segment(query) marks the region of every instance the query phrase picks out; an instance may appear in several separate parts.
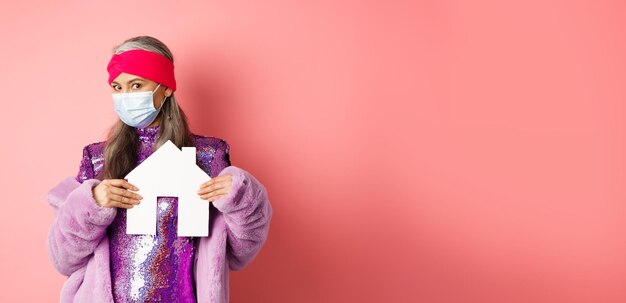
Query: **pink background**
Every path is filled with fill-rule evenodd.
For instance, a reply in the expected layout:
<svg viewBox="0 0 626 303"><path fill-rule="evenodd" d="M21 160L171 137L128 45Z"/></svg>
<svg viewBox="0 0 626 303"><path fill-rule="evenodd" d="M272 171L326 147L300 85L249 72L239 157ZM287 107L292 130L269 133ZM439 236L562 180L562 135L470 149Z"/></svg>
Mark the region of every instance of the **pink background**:
<svg viewBox="0 0 626 303"><path fill-rule="evenodd" d="M105 3L11 1L0 8L2 118L1 178L2 192L0 301L55 302L65 278L56 272L46 254L45 241L52 214L44 194L63 178L77 173L83 145L101 140L115 119L105 70L113 46L135 35L153 35L167 44L174 52L178 84L177 96L196 133L224 138L231 144L232 163L251 172L266 185L275 212L268 240L257 259L241 272L231 272L231 302L626 302L626 189L625 135L626 7L623 1L317 1L109 2Z"/></svg>

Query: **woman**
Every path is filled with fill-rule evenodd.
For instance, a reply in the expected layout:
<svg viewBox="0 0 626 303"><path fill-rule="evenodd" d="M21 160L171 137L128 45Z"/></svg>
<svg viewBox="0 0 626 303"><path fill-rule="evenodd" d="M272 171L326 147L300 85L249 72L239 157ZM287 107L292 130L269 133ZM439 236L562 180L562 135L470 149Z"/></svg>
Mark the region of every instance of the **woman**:
<svg viewBox="0 0 626 303"><path fill-rule="evenodd" d="M189 131L186 117L173 95L176 87L172 54L162 42L150 36L139 36L127 40L116 48L107 68L116 112L120 118L110 131L106 141L85 145L77 176L69 176L48 192L48 201L55 211L55 217L49 231L47 244L49 257L57 270L68 278L61 290L60 302L227 302L229 298L229 270L241 270L258 254L267 237L272 211L265 188L256 178L246 171L230 164L229 147L226 141L215 137L197 135ZM169 139L177 146L196 146L198 164L212 179L201 185L197 194L210 205L209 237L177 237L177 197L157 197L157 233L153 235L126 235L126 210L141 202L140 189L122 178Z"/></svg>

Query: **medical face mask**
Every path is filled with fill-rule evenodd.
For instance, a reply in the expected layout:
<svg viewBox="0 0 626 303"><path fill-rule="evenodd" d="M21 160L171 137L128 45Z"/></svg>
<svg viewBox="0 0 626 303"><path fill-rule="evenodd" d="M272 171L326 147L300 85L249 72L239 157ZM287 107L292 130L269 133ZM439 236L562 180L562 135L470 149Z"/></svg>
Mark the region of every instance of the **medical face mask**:
<svg viewBox="0 0 626 303"><path fill-rule="evenodd" d="M114 107L115 111L121 120L126 124L133 127L143 128L151 124L157 116L163 105L163 102L159 109L154 108L153 97L154 92L158 89L161 84L160 84L152 91L124 93L113 93L112 95L114 103ZM164 103L167 97L165 96Z"/></svg>

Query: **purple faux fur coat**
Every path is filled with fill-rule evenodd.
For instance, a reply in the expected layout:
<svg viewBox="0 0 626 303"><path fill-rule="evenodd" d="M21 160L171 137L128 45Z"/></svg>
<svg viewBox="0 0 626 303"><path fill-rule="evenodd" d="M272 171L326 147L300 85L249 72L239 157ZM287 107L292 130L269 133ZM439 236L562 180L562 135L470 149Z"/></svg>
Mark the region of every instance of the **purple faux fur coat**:
<svg viewBox="0 0 626 303"><path fill-rule="evenodd" d="M47 196L48 202L54 209L55 217L48 232L47 247L49 257L57 271L68 277L61 291L60 302L88 302L92 303L113 302L109 255L109 242L105 232L116 216L117 209L100 207L94 200L92 189L102 181L95 179L88 179L81 183L70 175L49 191ZM197 302L202 303L229 302L229 270L237 271L242 269L255 258L266 240L272 215L272 210L265 187L253 176L245 170L231 165L222 169L219 175L232 174L233 182L230 193L226 196L211 202L218 211L211 211L209 237L200 237L194 261L193 272Z"/></svg>

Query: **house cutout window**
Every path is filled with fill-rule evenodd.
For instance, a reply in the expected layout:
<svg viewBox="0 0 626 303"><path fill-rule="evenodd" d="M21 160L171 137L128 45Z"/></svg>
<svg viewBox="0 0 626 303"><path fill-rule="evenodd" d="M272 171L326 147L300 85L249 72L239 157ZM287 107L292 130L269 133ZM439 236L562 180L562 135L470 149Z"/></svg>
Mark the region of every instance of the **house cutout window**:
<svg viewBox="0 0 626 303"><path fill-rule="evenodd" d="M131 183L135 185L141 190L135 192L143 196L140 204L136 205L132 208L127 209L127 234L156 235L157 197L178 197L177 232L178 237L186 236L201 237L209 235L209 202L200 198L197 193L201 184L211 179L196 163L196 147L182 147L182 151L169 140L124 177Z"/></svg>

